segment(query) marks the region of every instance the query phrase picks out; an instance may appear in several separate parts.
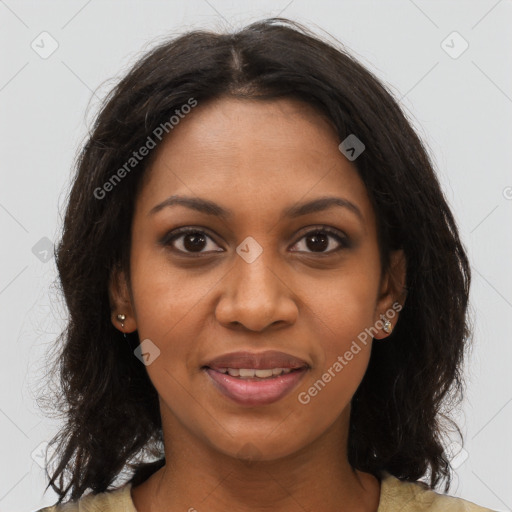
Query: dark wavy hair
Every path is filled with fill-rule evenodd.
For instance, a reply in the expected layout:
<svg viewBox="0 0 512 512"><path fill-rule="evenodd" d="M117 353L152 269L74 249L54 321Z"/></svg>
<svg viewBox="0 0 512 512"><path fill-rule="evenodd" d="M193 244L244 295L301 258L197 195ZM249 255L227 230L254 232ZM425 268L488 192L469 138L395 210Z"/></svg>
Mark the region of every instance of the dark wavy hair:
<svg viewBox="0 0 512 512"><path fill-rule="evenodd" d="M112 269L122 267L129 279L129 254L134 201L152 160L148 156L101 200L95 194L163 122L192 97L200 104L225 96L253 99L295 98L312 105L332 122L341 140L354 133L367 147L354 163L365 184L376 215L379 247L384 272L390 267L390 250L403 249L407 263L407 298L394 332L386 342L373 344L369 367L353 398L349 432L348 455L352 467L378 476L383 469L406 481L428 480L431 489L446 479L445 492L450 488L451 474L448 454L443 447L449 426L463 436L448 411L461 402L464 388L462 366L471 331L468 309L470 267L456 224L425 148L390 91L339 44L325 41L299 24L279 17L260 21L230 34L196 30L160 44L146 53L106 96L76 163L76 171L68 197L62 235L55 249L58 276L69 314L67 325L59 337L59 353L50 371L59 376L55 408L65 419L65 425L49 443L55 452L48 484L60 495L59 504L69 492L71 501L80 498L89 488L93 494L109 490L124 473L135 487L165 463L158 395L144 367L132 352L139 342L137 330L125 340L112 324L108 285Z"/></svg>

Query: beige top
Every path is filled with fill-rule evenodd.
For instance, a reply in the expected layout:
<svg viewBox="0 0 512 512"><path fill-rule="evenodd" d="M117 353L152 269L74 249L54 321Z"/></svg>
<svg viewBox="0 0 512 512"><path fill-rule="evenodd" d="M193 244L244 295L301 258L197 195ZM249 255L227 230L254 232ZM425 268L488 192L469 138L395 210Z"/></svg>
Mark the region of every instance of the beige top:
<svg viewBox="0 0 512 512"><path fill-rule="evenodd" d="M495 512L490 509L482 507L463 499L441 494L431 490L420 482L410 483L401 480L384 471L381 483L381 491L379 504L377 512L471 512ZM131 498L131 483L127 483L117 489L97 494L86 495L77 501L41 509L35 512L137 512Z"/></svg>

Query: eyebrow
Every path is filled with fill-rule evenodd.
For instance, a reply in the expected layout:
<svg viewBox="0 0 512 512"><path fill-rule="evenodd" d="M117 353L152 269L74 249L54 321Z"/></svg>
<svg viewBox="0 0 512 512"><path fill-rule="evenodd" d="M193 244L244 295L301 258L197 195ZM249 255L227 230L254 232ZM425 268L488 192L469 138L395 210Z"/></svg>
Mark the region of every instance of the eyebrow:
<svg viewBox="0 0 512 512"><path fill-rule="evenodd" d="M365 220L359 208L352 202L344 198L332 196L324 196L308 202L299 203L283 210L280 218L295 218L309 214L324 211L335 206L346 208L358 216L361 221ZM181 206L198 211L205 214L227 220L233 218L233 212L220 206L212 201L196 197L179 196L173 195L163 201L155 206L149 211L148 215L153 215L165 208L175 206Z"/></svg>

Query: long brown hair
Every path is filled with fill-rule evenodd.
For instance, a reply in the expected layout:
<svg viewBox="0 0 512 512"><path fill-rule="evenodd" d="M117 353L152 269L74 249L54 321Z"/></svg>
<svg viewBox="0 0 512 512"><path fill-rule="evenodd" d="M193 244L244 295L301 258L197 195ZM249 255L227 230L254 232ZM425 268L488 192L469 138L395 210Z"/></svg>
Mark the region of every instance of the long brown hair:
<svg viewBox="0 0 512 512"><path fill-rule="evenodd" d="M158 395L144 367L132 352L139 342L137 331L126 339L112 326L108 290L109 275L115 266L123 268L129 277L129 250L134 201L151 159L141 162L101 199L97 192L159 126L192 98L200 103L226 94L246 98L294 97L313 105L333 122L341 140L354 132L367 148L354 163L370 195L378 223L378 239L384 272L388 267L390 250L403 248L407 262L407 300L394 331L387 342L373 345L369 367L352 400L348 453L352 467L377 475L382 469L411 482L429 474L431 487L446 478L445 492L450 487L450 466L442 444L448 424L460 431L445 413L446 406L462 400L462 363L470 329L467 312L471 270L457 228L426 150L389 91L371 74L344 50L322 40L298 24L282 19L269 19L229 34L193 31L159 45L139 60L107 97L77 161L75 175L67 205L62 236L56 248L56 261L62 290L69 312L69 323L58 339L62 345L53 369L60 377L60 393L54 405L67 420L52 442L57 451L49 483L61 498L79 499L89 488L94 494L105 491L124 473L136 485L165 463Z"/></svg>

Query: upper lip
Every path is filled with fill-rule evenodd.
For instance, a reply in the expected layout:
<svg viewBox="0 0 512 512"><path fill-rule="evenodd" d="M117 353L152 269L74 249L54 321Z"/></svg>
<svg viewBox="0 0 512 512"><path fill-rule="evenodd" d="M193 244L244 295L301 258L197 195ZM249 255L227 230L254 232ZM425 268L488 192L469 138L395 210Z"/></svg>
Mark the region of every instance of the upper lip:
<svg viewBox="0 0 512 512"><path fill-rule="evenodd" d="M271 350L257 353L245 351L232 352L218 356L203 365L203 367L208 367L212 369L227 368L242 369L255 369L286 368L295 369L309 366L307 362L299 358L280 351Z"/></svg>

